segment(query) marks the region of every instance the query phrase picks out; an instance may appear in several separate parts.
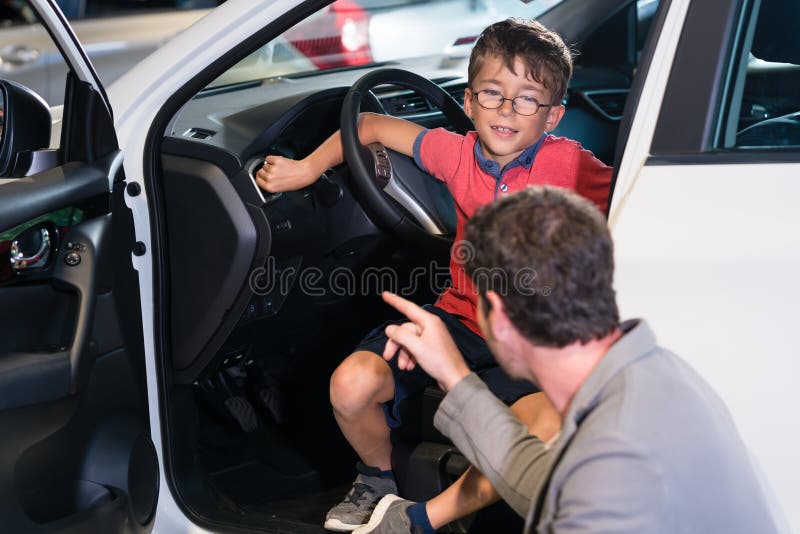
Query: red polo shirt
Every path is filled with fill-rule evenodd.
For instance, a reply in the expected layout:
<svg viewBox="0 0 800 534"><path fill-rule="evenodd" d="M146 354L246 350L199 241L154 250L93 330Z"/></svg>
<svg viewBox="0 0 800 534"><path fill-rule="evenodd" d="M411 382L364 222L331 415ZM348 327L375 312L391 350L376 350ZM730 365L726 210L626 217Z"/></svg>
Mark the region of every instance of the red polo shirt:
<svg viewBox="0 0 800 534"><path fill-rule="evenodd" d="M456 246L463 239L464 225L477 209L502 195L517 192L530 185L553 185L574 191L596 203L601 210L606 210L612 172L612 168L599 161L590 151L583 149L578 142L565 138L546 135L535 145L525 151L501 172L497 163L483 157L476 132L472 131L463 136L439 128L421 132L414 145L414 157L419 166L446 184L454 200L457 217ZM451 286L441 294L435 305L459 318L471 330L481 336L476 317L476 291L459 258L458 249L450 257Z"/></svg>

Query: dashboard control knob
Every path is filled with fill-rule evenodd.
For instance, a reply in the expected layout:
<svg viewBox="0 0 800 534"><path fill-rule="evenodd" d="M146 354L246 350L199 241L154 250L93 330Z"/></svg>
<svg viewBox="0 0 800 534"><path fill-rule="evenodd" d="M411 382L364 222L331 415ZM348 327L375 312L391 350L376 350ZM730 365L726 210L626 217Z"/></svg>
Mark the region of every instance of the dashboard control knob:
<svg viewBox="0 0 800 534"><path fill-rule="evenodd" d="M78 265L81 261L81 255L76 252L71 252L66 254L64 258L64 262L69 266L74 266Z"/></svg>

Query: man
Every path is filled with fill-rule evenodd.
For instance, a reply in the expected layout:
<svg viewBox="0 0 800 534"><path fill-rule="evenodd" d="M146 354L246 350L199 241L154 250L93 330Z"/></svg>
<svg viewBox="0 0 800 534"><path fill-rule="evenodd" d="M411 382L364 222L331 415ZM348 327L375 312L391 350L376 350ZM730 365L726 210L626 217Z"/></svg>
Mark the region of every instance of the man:
<svg viewBox="0 0 800 534"><path fill-rule="evenodd" d="M526 532L772 532L776 530L746 451L725 406L699 375L677 356L657 346L654 335L644 320L619 323L613 287L613 247L604 217L591 202L560 189L537 186L482 208L467 224L465 236L475 252L465 266L479 293L478 321L488 344L500 365L511 377L530 380L539 386L562 416L561 433L547 444L535 436L470 372L439 318L395 295L384 294L385 300L407 316L411 323L388 326L385 359L397 358L401 370L420 365L448 393L437 412L434 423L492 483L496 490L526 521ZM354 532L393 532L397 517L410 503L390 494L380 501L369 524Z"/></svg>

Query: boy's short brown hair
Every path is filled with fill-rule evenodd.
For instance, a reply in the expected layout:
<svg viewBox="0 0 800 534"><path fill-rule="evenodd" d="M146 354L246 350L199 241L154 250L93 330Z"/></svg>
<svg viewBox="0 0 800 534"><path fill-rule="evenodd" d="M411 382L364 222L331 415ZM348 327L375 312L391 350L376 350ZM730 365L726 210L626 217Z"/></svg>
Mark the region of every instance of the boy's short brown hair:
<svg viewBox="0 0 800 534"><path fill-rule="evenodd" d="M510 18L491 25L484 29L472 50L468 70L468 83L471 87L487 56L496 56L503 60L507 68L513 72L515 59L519 56L525 65L526 70L525 75L542 84L551 92L552 104L560 104L566 93L567 87L572 74L572 54L559 35L535 21L523 21Z"/></svg>

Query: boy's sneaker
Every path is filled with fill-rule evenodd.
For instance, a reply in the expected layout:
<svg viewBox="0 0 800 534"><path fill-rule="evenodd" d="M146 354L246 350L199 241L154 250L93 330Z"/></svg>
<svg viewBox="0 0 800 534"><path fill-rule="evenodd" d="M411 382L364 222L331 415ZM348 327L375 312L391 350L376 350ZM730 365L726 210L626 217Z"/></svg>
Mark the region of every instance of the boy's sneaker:
<svg viewBox="0 0 800 534"><path fill-rule="evenodd" d="M356 529L352 534L416 534L412 529L411 520L407 512L414 502L403 499L399 496L390 494L383 497L376 506L367 524ZM422 533L421 527L415 530Z"/></svg>
<svg viewBox="0 0 800 534"><path fill-rule="evenodd" d="M359 473L353 484L352 488L348 493L343 501L334 507L327 513L324 528L339 532L349 532L367 523L378 502L387 494L397 493L397 486L393 479L380 477L378 469L368 467L360 462L356 465Z"/></svg>

